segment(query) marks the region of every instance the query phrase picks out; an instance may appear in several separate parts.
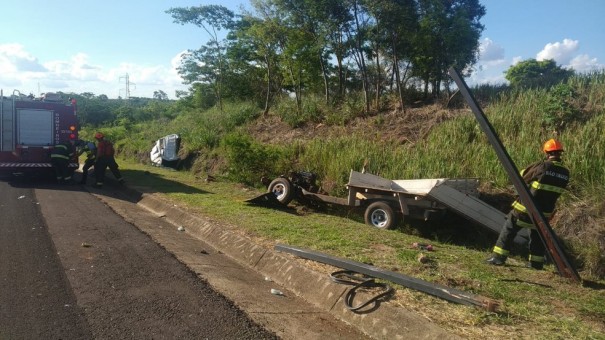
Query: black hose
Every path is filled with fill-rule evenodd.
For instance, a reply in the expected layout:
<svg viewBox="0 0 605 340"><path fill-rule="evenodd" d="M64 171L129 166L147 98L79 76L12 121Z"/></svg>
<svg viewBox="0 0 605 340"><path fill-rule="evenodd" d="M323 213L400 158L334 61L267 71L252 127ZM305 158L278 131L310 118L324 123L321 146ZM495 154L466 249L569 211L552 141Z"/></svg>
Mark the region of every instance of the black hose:
<svg viewBox="0 0 605 340"><path fill-rule="evenodd" d="M373 308L378 307L378 300L392 293L394 288L384 283L375 282L374 278L365 275L359 276L359 274L353 271L343 270L331 273L330 276L333 281L340 284L352 285L353 287L347 291L344 300L346 308L352 311L357 311L373 303ZM368 300L353 307L353 303L356 293L356 291L361 288L381 288L383 291Z"/></svg>

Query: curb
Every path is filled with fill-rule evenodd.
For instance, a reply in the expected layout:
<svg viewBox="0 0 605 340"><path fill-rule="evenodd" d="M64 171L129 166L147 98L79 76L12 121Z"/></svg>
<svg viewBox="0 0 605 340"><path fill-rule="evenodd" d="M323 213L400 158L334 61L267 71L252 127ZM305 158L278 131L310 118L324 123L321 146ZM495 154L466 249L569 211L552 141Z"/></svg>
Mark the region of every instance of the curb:
<svg viewBox="0 0 605 340"><path fill-rule="evenodd" d="M381 339L455 339L459 337L446 331L432 322L411 311L384 303L369 312L363 313L354 313L346 308L343 299L348 287L334 282L326 275L310 269L299 263L289 254L284 254L258 245L246 237L224 229L200 215L192 214L157 195L137 192L138 199L137 205L157 215L173 225L184 227L187 233L208 243L236 261L254 270L284 286L310 303L330 313L339 319L355 327L372 338ZM129 193L135 194L135 190L129 188Z"/></svg>

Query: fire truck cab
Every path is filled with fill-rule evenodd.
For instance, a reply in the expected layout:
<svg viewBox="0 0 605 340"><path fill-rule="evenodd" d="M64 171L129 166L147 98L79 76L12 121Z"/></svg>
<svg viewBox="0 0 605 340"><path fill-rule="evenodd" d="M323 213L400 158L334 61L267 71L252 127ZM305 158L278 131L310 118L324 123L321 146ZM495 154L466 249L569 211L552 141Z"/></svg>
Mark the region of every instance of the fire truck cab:
<svg viewBox="0 0 605 340"><path fill-rule="evenodd" d="M15 90L12 95L5 97L3 91L0 89L0 175L9 175L38 174L52 173L50 154L54 146L61 142L69 141L70 138L77 139L77 126L76 101L64 102L60 94L47 93L38 98L22 95L19 91ZM70 161L69 167L72 171L78 168L77 156Z"/></svg>

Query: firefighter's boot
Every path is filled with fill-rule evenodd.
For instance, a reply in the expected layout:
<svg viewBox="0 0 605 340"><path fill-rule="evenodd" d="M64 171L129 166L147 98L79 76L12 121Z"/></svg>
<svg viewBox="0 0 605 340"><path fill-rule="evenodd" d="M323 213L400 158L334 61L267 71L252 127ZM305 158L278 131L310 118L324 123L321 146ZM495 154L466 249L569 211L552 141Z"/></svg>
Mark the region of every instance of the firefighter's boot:
<svg viewBox="0 0 605 340"><path fill-rule="evenodd" d="M504 265L506 261L507 257L499 254L495 254L494 252L490 258L486 260L486 263L493 265L500 266Z"/></svg>
<svg viewBox="0 0 605 340"><path fill-rule="evenodd" d="M526 265L527 268L529 268L537 270L543 270L544 264L543 262L531 261L529 261Z"/></svg>

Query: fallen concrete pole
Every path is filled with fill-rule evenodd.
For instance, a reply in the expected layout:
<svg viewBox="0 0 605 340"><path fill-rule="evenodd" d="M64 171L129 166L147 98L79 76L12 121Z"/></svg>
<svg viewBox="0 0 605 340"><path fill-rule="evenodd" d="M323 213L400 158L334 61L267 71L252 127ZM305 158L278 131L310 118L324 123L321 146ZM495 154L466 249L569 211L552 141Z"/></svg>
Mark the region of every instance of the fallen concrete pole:
<svg viewBox="0 0 605 340"><path fill-rule="evenodd" d="M450 67L449 74L455 82L473 113L480 126L486 135L515 188L523 205L527 208L529 214L553 260L558 272L561 276L569 278L577 282L581 282L581 278L576 270L573 266L563 248L559 243L555 234L542 212L538 209L528 188L520 175L518 170L497 135L494 129L471 93L467 85L456 69Z"/></svg>
<svg viewBox="0 0 605 340"><path fill-rule="evenodd" d="M455 289L445 286L389 271L370 265L317 252L296 247L278 244L274 248L279 251L285 252L307 259L327 264L373 277L382 279L419 291L453 302L466 305L470 305L486 309L491 312L496 312L500 302L477 295Z"/></svg>

